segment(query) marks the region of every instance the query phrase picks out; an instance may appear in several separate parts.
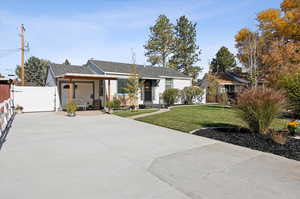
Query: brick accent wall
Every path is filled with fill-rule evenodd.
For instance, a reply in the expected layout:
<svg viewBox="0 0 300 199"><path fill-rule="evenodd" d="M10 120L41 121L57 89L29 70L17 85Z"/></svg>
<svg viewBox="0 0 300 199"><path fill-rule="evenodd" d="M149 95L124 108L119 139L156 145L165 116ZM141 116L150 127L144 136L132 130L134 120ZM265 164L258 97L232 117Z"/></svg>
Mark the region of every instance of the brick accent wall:
<svg viewBox="0 0 300 199"><path fill-rule="evenodd" d="M10 98L10 85L6 84L0 84L0 103Z"/></svg>

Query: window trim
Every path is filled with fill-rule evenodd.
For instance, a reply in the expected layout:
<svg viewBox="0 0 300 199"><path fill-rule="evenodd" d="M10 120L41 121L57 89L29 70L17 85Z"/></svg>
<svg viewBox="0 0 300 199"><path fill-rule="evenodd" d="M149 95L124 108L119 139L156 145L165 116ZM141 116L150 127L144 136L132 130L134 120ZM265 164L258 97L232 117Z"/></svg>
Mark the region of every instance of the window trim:
<svg viewBox="0 0 300 199"><path fill-rule="evenodd" d="M120 87L119 89L119 84L120 80L127 82L125 83L127 86L128 80L129 79L124 78L120 78L118 79L117 80L117 94L120 95L126 95L129 93L125 91L123 91L122 92ZM125 88L126 88L126 86L121 89L123 90Z"/></svg>
<svg viewBox="0 0 300 199"><path fill-rule="evenodd" d="M166 78L165 81L165 89L170 89L174 88L174 79L172 78ZM170 84L170 85L166 83L169 81L171 82L169 82Z"/></svg>

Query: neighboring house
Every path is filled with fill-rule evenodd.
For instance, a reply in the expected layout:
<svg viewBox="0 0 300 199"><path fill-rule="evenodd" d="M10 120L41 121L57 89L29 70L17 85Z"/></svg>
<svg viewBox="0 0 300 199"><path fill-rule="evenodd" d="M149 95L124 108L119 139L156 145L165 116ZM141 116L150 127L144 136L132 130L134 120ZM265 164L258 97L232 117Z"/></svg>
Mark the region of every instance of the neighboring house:
<svg viewBox="0 0 300 199"><path fill-rule="evenodd" d="M128 98L124 88L127 88L127 82L132 70L132 64L93 60L89 60L86 65L80 66L57 64L50 63L46 80L46 86L57 86L60 98L61 108L64 108L67 102L71 100L74 100L85 106L93 108L100 109L104 107L105 101L111 100L115 97L121 100L123 105L128 105ZM192 85L192 78L189 77L173 69L169 68L136 65L142 86L139 95L138 103L150 106L157 106L162 103L161 95L166 89L171 88L183 89L185 87Z"/></svg>
<svg viewBox="0 0 300 199"><path fill-rule="evenodd" d="M12 79L7 78L3 76L0 76L0 103L10 98L10 91L11 85L13 81Z"/></svg>
<svg viewBox="0 0 300 199"><path fill-rule="evenodd" d="M250 83L247 79L240 76L235 73L231 72L224 72L226 73L206 74L200 83L200 87L204 89L206 95L205 99L206 99L205 103L217 103L219 102L219 98L218 98L222 93L226 93L230 101L232 101L236 100L236 98L239 92L240 92L250 84ZM217 89L217 96L212 96L209 92L210 83L209 80L209 74L211 78L212 78L217 82L219 86Z"/></svg>

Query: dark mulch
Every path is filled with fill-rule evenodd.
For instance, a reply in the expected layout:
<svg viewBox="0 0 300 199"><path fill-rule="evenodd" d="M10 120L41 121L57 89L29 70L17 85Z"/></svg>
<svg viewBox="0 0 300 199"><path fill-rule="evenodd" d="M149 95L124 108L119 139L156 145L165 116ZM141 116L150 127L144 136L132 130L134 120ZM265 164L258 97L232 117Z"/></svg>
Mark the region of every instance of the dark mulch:
<svg viewBox="0 0 300 199"><path fill-rule="evenodd" d="M248 129L225 128L214 128L210 129L203 129L196 132L193 134L197 135L229 143L257 150L274 154L299 161L300 161L300 140L295 138L289 137L286 144L282 145L275 142L268 136L258 134L254 134L250 133Z"/></svg>

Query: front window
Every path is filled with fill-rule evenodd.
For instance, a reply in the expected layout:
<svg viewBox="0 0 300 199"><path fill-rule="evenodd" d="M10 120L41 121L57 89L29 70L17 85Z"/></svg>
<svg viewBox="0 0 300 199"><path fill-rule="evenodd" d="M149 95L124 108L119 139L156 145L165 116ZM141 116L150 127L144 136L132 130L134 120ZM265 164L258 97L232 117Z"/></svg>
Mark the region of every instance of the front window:
<svg viewBox="0 0 300 199"><path fill-rule="evenodd" d="M173 88L173 79L168 78L166 79L165 88L168 89Z"/></svg>
<svg viewBox="0 0 300 199"><path fill-rule="evenodd" d="M225 90L226 88L227 93L234 93L235 91L235 86L233 85L225 85Z"/></svg>
<svg viewBox="0 0 300 199"><path fill-rule="evenodd" d="M127 88L128 79L118 79L117 82L117 86L118 94L126 94L127 92L126 93L125 88Z"/></svg>

